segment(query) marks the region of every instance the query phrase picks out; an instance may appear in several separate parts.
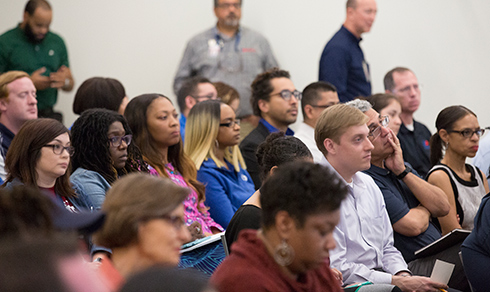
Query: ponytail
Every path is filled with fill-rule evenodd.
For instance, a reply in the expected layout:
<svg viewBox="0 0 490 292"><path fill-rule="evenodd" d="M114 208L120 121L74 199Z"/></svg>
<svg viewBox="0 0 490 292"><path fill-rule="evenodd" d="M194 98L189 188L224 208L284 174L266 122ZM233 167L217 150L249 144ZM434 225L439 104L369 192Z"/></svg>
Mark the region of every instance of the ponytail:
<svg viewBox="0 0 490 292"><path fill-rule="evenodd" d="M439 163L442 158L442 140L438 132L437 132L431 136L430 141L430 158L431 166L433 166Z"/></svg>

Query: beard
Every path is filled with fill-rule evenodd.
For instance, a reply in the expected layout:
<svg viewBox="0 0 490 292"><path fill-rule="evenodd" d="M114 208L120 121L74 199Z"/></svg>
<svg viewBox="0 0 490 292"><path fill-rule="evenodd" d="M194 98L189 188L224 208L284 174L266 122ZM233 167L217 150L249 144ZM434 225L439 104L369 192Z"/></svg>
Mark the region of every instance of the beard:
<svg viewBox="0 0 490 292"><path fill-rule="evenodd" d="M31 43L38 44L42 43L43 39L44 41L45 36L41 37L43 38L38 38L34 33L29 23L27 22L24 29L24 33L25 35Z"/></svg>
<svg viewBox="0 0 490 292"><path fill-rule="evenodd" d="M239 24L239 20L237 16L233 13L230 13L226 18L224 21L224 23L226 26L233 27L237 27Z"/></svg>

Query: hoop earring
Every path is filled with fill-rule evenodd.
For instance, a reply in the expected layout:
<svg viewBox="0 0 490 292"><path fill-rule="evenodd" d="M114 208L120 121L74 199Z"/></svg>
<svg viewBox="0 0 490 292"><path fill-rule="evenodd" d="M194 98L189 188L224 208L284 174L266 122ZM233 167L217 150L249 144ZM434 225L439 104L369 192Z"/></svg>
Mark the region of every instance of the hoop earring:
<svg viewBox="0 0 490 292"><path fill-rule="evenodd" d="M274 258L277 263L282 266L287 266L291 264L294 258L294 251L292 247L287 243L285 239L283 239L281 244L278 245L275 249L274 254Z"/></svg>
<svg viewBox="0 0 490 292"><path fill-rule="evenodd" d="M219 147L219 143L217 139L215 139L215 146L217 150Z"/></svg>

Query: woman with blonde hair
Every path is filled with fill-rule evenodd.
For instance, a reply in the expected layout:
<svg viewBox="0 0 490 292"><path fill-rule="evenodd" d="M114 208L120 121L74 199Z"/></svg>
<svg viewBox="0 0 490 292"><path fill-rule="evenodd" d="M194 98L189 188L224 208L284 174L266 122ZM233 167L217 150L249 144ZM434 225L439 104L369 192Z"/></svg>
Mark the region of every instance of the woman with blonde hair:
<svg viewBox="0 0 490 292"><path fill-rule="evenodd" d="M239 122L236 118L235 113L231 107L219 101L204 101L194 106L189 114L186 126L185 151L195 164L197 170L197 179L206 186L206 204L210 207L209 211L213 219L225 228L238 208L254 193L254 184L246 169L245 163L238 146L240 139L240 129Z"/></svg>

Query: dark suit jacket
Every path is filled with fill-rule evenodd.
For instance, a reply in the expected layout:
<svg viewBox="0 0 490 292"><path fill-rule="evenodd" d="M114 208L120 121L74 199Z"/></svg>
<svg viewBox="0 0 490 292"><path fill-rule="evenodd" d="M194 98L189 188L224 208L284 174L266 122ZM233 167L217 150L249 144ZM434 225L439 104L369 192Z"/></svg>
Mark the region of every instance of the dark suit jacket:
<svg viewBox="0 0 490 292"><path fill-rule="evenodd" d="M247 167L247 171L248 171L254 183L256 191L261 185L260 172L260 168L257 161L256 155L256 151L258 147L266 138L270 133L268 129L260 122L259 125L247 136L242 141L239 146Z"/></svg>

